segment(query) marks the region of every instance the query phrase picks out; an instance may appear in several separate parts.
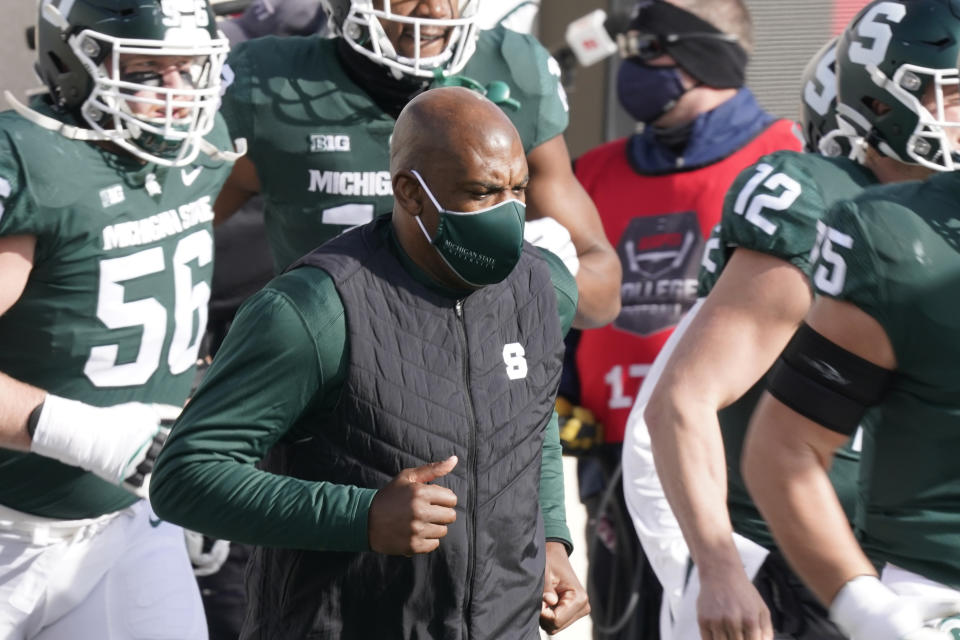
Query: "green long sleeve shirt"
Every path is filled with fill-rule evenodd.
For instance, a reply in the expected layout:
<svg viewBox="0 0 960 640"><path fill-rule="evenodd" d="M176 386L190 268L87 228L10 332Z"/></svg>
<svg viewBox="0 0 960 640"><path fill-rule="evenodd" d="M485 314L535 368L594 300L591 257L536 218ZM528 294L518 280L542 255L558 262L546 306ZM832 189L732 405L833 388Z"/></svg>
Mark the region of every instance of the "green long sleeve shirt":
<svg viewBox="0 0 960 640"><path fill-rule="evenodd" d="M327 482L315 482L269 473L255 467L276 442L311 438L313 430L335 428L331 415L346 378L349 354L344 308L330 275L317 268L299 268L279 276L244 304L205 378L175 426L159 458L151 484L151 502L159 517L211 536L264 546L341 551L368 551L367 514L376 490ZM561 453L556 414L548 426L543 447L540 502L547 538L572 546L565 520ZM557 257L543 250L551 271L562 329L568 331L577 307L576 283ZM455 299L465 293L440 289L406 256L395 241L390 243L404 267L420 281Z"/></svg>

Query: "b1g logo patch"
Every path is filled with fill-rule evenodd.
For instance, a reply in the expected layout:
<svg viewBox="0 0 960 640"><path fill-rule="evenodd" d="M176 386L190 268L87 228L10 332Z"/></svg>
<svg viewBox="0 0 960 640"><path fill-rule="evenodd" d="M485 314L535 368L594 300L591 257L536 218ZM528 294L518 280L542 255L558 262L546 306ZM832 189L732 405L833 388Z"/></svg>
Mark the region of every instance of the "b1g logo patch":
<svg viewBox="0 0 960 640"><path fill-rule="evenodd" d="M644 336L652 334L675 325L696 300L698 271L704 243L696 213L689 211L655 216L633 218L618 243L617 252L622 264L623 278L621 289L622 309L614 324L617 329Z"/></svg>
<svg viewBox="0 0 960 640"><path fill-rule="evenodd" d="M351 151L350 136L341 134L310 134L310 151L314 153L321 152L347 152Z"/></svg>

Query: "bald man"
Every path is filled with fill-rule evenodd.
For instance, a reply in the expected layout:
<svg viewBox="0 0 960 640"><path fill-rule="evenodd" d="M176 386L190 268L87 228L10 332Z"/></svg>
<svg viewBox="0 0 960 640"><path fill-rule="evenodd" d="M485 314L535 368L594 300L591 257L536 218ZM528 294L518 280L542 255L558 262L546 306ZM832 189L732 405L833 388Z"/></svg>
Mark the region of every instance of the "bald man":
<svg viewBox="0 0 960 640"><path fill-rule="evenodd" d="M589 611L585 593L566 560L570 542L563 515L559 442L553 405L561 368L562 340L576 313L577 285L558 257L523 242L524 200L529 175L521 141L511 122L496 105L471 90L450 88L430 90L409 103L397 119L391 152L394 213L335 238L302 259L244 305L199 390L176 425L158 461L150 492L159 516L215 537L258 544L246 582L250 605L242 638L292 638L539 638L538 625L554 633Z"/></svg>

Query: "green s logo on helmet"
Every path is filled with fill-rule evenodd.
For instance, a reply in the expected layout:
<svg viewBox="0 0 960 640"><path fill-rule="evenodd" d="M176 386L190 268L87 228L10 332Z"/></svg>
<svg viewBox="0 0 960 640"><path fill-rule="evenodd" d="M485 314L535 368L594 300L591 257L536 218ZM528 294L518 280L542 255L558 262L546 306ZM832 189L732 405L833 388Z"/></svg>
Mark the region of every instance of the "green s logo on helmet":
<svg viewBox="0 0 960 640"><path fill-rule="evenodd" d="M836 49L836 67L838 87L838 116L869 144L888 157L940 171L951 171L960 167L960 156L953 148L960 135L960 115L954 121L945 116L946 97L957 91L960 77L957 66L960 58L960 2L956 0L913 0L909 2L881 0L869 3L854 19L840 37Z"/></svg>

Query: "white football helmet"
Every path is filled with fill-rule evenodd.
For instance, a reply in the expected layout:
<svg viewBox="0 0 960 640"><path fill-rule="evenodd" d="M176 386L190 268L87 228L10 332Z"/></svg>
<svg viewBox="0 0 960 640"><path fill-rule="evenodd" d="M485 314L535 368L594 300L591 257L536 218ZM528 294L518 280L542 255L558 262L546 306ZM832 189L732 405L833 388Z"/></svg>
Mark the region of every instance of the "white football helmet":
<svg viewBox="0 0 960 640"><path fill-rule="evenodd" d="M54 103L60 110L77 114L90 130L61 126L60 132L81 139L109 141L141 159L165 166L181 166L192 162L207 143L202 138L212 130L220 97L220 73L230 47L228 41L217 29L209 0L40 0L37 31L37 71L49 89ZM146 71L124 74L120 56L156 56L161 68L173 59L183 60L180 88L165 87L160 73ZM49 123L23 113L45 127Z"/></svg>
<svg viewBox="0 0 960 640"><path fill-rule="evenodd" d="M444 75L456 74L463 68L475 50L477 26L477 12L480 0L448 0L458 8L458 18L440 19L398 15L391 10L391 0L322 0L334 32L341 36L354 50L376 62L391 69L397 77L405 75L423 78L434 78L436 69L441 69ZM387 36L381 21L392 21L405 24L412 24L414 29L415 52L412 58L399 55ZM444 50L441 54L423 58L420 53L420 29L437 27L450 30Z"/></svg>

